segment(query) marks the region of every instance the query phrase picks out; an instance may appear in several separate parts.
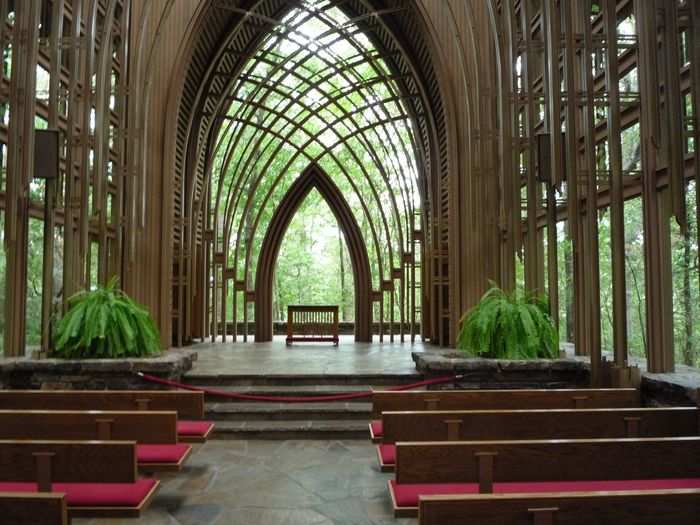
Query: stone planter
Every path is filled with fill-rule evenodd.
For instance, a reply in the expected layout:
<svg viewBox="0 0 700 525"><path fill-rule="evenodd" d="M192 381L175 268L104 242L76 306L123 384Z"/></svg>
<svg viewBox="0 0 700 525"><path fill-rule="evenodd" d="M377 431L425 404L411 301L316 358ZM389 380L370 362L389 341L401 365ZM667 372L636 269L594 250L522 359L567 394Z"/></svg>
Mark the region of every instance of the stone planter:
<svg viewBox="0 0 700 525"><path fill-rule="evenodd" d="M415 352L412 355L417 370L428 378L453 374L464 376L459 382L435 386L440 389L505 388L552 388L585 387L589 385L590 375L587 364L577 359L567 358L549 360L545 359L533 360L509 360L474 358L467 358L462 354L453 350L439 351Z"/></svg>
<svg viewBox="0 0 700 525"><path fill-rule="evenodd" d="M156 357L120 359L84 359L80 360L13 358L0 359L0 388L9 389L74 389L78 390L97 389L156 389L165 387L143 381L136 373L141 372L176 381L180 381L185 373L192 369L197 353L190 350L170 350Z"/></svg>

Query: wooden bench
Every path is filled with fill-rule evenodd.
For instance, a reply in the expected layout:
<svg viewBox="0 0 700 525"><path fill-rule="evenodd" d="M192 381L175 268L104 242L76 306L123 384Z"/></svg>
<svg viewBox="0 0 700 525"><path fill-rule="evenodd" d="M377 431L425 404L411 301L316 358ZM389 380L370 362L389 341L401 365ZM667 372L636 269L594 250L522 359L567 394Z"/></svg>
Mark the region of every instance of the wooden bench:
<svg viewBox="0 0 700 525"><path fill-rule="evenodd" d="M338 306L328 306L288 305L286 345L290 346L293 342L332 342L336 347L339 343L339 310Z"/></svg>
<svg viewBox="0 0 700 525"><path fill-rule="evenodd" d="M657 525L665 524L682 525L697 525L700 514L700 490L680 490L575 493L563 494L504 494L461 496L429 496L420 498L419 509L419 525L521 525L525 524L546 525L562 524L573 525Z"/></svg>
<svg viewBox="0 0 700 525"><path fill-rule="evenodd" d="M458 441L607 438L696 436L700 435L700 409L692 407L670 407L666 408L642 408L522 410L396 412L382 413L383 431L382 442L377 447L377 454L382 472L393 471L396 451L395 443L399 441L419 442L424 441Z"/></svg>
<svg viewBox="0 0 700 525"><path fill-rule="evenodd" d="M65 497L63 493L28 493L0 492L0 522L4 525L70 525Z"/></svg>
<svg viewBox="0 0 700 525"><path fill-rule="evenodd" d="M144 412L92 411L70 411L0 410L0 439L20 439L77 440L96 440L107 441L116 440L137 442L137 461L139 469L146 472L167 471L178 471L192 452L192 445L178 443L177 426L177 414L173 412L152 411Z"/></svg>
<svg viewBox="0 0 700 525"><path fill-rule="evenodd" d="M136 456L136 445L134 441L91 442L25 440L19 441L1 440L0 445L0 492L20 492L24 493L57 492L65 494L69 515L73 517L137 517L148 506L159 486L160 482L154 479L139 479L137 475Z"/></svg>
<svg viewBox="0 0 700 525"><path fill-rule="evenodd" d="M463 495L483 493L547 493L700 489L700 437L662 438L456 442L397 443L396 478L388 483L396 517L412 517L417 515L419 497L437 495Z"/></svg>
<svg viewBox="0 0 700 525"><path fill-rule="evenodd" d="M205 442L213 430L214 424L204 420L204 394L200 392L177 390L168 391L164 390L127 391L115 390L86 390L82 391L68 390L0 390L0 409L19 410L95 410L118 411L152 410L159 411L176 411L178 415L178 439L183 442Z"/></svg>
<svg viewBox="0 0 700 525"><path fill-rule="evenodd" d="M370 435L373 441L378 442L382 436L381 413L388 411L481 410L553 409L614 408L626 408L639 407L641 403L639 391L632 388L626 389L544 389L496 390L446 390L401 392L389 391L374 391L372 396L374 420L370 423Z"/></svg>

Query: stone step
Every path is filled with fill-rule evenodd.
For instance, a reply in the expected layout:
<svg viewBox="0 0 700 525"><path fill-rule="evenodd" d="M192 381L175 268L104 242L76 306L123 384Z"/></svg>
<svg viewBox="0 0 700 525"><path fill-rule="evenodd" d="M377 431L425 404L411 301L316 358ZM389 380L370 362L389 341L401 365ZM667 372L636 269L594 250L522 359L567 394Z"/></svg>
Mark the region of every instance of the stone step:
<svg viewBox="0 0 700 525"><path fill-rule="evenodd" d="M349 439L368 439L369 434L367 421L328 420L324 421L311 421L300 420L296 421L256 421L222 422L217 423L211 439L252 440L286 440L303 439L326 440Z"/></svg>
<svg viewBox="0 0 700 525"><path fill-rule="evenodd" d="M217 374L197 373L196 370L187 374L182 381L186 384L204 386L300 386L349 385L361 386L370 385L378 387L400 385L422 381L423 375L416 373L373 373L346 375L348 374L275 374L271 375L261 374Z"/></svg>
<svg viewBox="0 0 700 525"><path fill-rule="evenodd" d="M206 403L206 418L215 421L271 421L310 420L314 421L333 420L359 420L368 421L371 416L372 403L350 402L303 403L249 403L245 402L235 403Z"/></svg>
<svg viewBox="0 0 700 525"><path fill-rule="evenodd" d="M307 386L220 386L212 387L219 391L255 395L278 397L306 397L310 398L337 395L366 392L370 391L372 387L368 385L321 385L315 386L309 385ZM251 402L248 400L240 400L232 398L210 395L206 395L207 402L216 403L232 403ZM361 397L337 402L366 403L369 401L369 397Z"/></svg>

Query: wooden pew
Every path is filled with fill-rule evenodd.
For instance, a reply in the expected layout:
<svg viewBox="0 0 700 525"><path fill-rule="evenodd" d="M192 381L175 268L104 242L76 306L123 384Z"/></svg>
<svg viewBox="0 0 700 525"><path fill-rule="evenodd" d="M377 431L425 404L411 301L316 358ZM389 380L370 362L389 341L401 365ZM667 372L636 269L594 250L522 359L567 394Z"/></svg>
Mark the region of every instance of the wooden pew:
<svg viewBox="0 0 700 525"><path fill-rule="evenodd" d="M28 493L0 492L0 522L4 525L70 525L64 493Z"/></svg>
<svg viewBox="0 0 700 525"><path fill-rule="evenodd" d="M418 510L418 497L432 495L458 495L478 493L523 493L582 492L628 490L700 489L700 437L601 439L406 443L397 443L396 479L388 482L396 517L415 516Z"/></svg>
<svg viewBox="0 0 700 525"><path fill-rule="evenodd" d="M137 441L137 458L139 469L149 472L160 471L179 471L191 453L192 445L178 444L177 425L177 414L173 412L151 411L146 412L90 411L74 411L0 410L0 439L100 440L105 441L118 440Z"/></svg>
<svg viewBox="0 0 700 525"><path fill-rule="evenodd" d="M700 514L700 490L680 490L604 492L557 494L501 494L466 496L429 496L420 498L419 511L419 525L521 525L525 524L550 525L557 523L572 525L657 525L665 524L682 525L697 525Z"/></svg>
<svg viewBox="0 0 700 525"><path fill-rule="evenodd" d="M370 424L370 435L375 442L382 438L381 413L389 411L481 410L551 409L632 408L642 405L638 389L541 389L499 390L457 390L411 391L398 392L392 391L373 391L373 420Z"/></svg>
<svg viewBox="0 0 700 525"><path fill-rule="evenodd" d="M142 391L112 390L0 390L0 409L19 410L91 410L124 411L148 410L161 411L174 411L178 413L178 431L180 442L205 442L215 427L213 423L204 421L204 393L181 390L146 390Z"/></svg>
<svg viewBox="0 0 700 525"><path fill-rule="evenodd" d="M148 506L159 486L160 482L154 479L139 479L137 475L136 458L136 444L132 441L91 442L26 440L18 441L0 440L0 492L53 492L65 493L69 516L137 517Z"/></svg>
<svg viewBox="0 0 700 525"><path fill-rule="evenodd" d="M394 412L382 413L383 429L382 443L376 447L381 469L387 472L394 469L395 445L396 441L458 441L555 439L698 436L700 432L700 409L693 407L670 407L666 408L642 408L522 410Z"/></svg>

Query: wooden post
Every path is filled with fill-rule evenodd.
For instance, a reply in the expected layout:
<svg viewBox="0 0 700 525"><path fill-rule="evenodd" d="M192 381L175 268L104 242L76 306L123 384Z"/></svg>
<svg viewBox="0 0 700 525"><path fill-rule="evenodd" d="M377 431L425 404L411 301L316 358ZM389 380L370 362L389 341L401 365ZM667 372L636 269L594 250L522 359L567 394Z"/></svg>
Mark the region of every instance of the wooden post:
<svg viewBox="0 0 700 525"><path fill-rule="evenodd" d="M494 471L494 463L497 453L495 452L478 452L474 454L478 463L479 493L485 494L486 493L493 493Z"/></svg>
<svg viewBox="0 0 700 525"><path fill-rule="evenodd" d="M52 460L55 455L54 453L42 452L32 453L36 461L36 479L39 492L52 492L52 467L51 469Z"/></svg>

